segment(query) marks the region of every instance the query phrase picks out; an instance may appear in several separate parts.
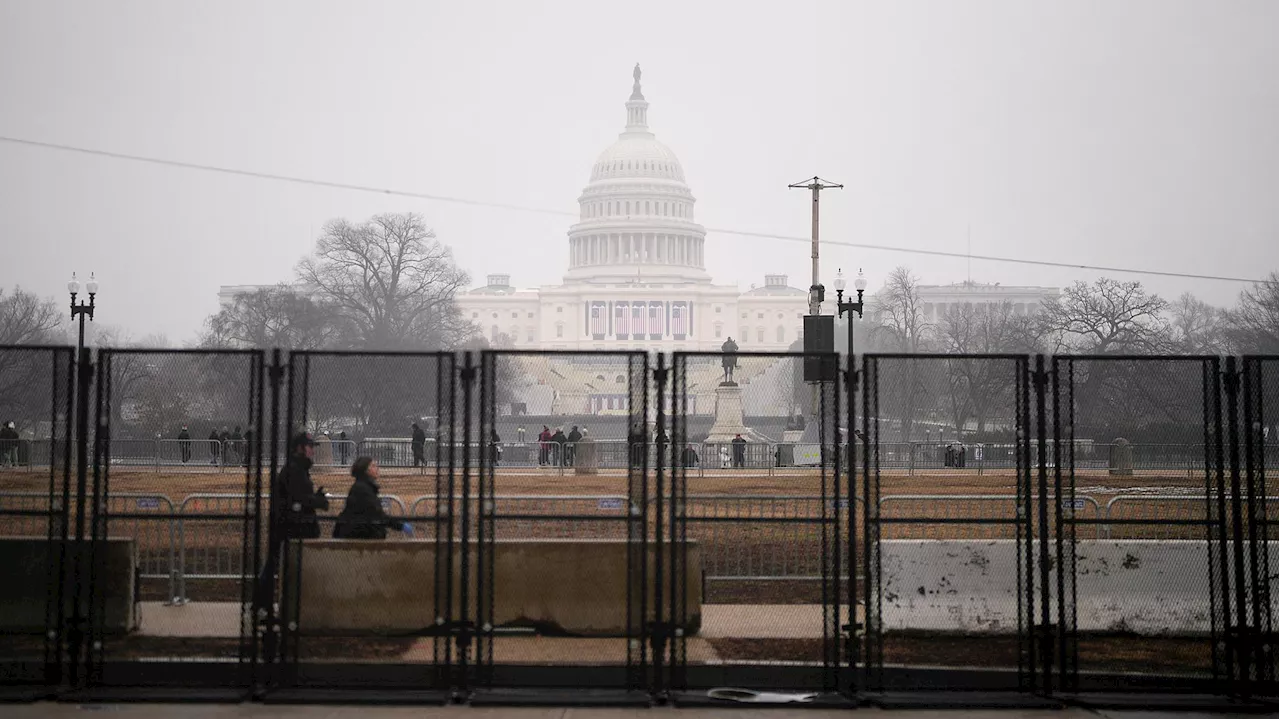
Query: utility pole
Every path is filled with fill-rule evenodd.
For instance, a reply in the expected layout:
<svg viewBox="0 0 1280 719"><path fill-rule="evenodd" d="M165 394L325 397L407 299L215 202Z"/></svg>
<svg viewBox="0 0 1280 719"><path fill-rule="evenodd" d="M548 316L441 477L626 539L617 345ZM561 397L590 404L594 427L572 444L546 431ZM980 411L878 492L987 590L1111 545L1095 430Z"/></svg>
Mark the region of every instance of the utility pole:
<svg viewBox="0 0 1280 719"><path fill-rule="evenodd" d="M824 289L820 280L819 257L819 216L820 192L825 189L842 189L843 185L829 182L815 176L808 180L792 184L787 187L794 189L809 189L812 193L812 216L811 239L812 280L810 289L809 300L810 315L816 316L820 314L821 304L824 298Z"/></svg>

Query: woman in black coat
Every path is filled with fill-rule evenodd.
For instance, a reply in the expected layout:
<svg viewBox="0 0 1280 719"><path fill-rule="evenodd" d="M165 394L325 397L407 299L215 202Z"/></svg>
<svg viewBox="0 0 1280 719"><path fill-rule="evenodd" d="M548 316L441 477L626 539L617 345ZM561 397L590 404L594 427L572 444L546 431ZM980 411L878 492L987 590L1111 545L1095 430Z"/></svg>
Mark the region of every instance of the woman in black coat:
<svg viewBox="0 0 1280 719"><path fill-rule="evenodd" d="M377 481L379 470L377 462L368 457L358 457L353 464L351 471L355 481L348 493L344 507L338 518L334 528L334 539L386 539L388 528L398 529L412 536L412 527L408 523L388 516L382 506Z"/></svg>

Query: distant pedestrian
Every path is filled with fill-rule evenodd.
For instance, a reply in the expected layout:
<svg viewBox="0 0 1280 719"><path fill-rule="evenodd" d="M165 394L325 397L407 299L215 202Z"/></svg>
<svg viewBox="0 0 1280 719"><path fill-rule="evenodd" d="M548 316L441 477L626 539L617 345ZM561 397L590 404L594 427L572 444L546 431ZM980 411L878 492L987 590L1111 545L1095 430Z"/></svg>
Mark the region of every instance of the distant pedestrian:
<svg viewBox="0 0 1280 719"><path fill-rule="evenodd" d="M581 441L583 436L578 427L574 425L567 436L566 455L566 466L574 466L577 459L577 444Z"/></svg>
<svg viewBox="0 0 1280 719"><path fill-rule="evenodd" d="M740 434L736 434L734 439L731 441L732 449L732 462L734 468L742 468L745 464L746 447L747 442Z"/></svg>
<svg viewBox="0 0 1280 719"><path fill-rule="evenodd" d="M552 463L557 466L563 466L565 458L565 453L567 438L563 431L562 427L557 427L556 431L551 437Z"/></svg>
<svg viewBox="0 0 1280 719"><path fill-rule="evenodd" d="M181 462L185 464L190 460L192 452L191 445L191 437L187 425L183 425L177 436L181 458Z"/></svg>
<svg viewBox="0 0 1280 719"><path fill-rule="evenodd" d="M699 463L699 457L693 445L689 443L682 452L681 457L681 462L685 468L696 468Z"/></svg>
<svg viewBox="0 0 1280 719"><path fill-rule="evenodd" d="M231 445L232 453L229 459L235 463L242 463L244 456L244 438L240 426L237 424L229 438Z"/></svg>
<svg viewBox="0 0 1280 719"><path fill-rule="evenodd" d="M552 434L549 429L548 426L544 425L541 432L538 437L539 445L539 465L544 466L550 464L551 444L551 440Z"/></svg>
<svg viewBox="0 0 1280 719"><path fill-rule="evenodd" d="M245 430L243 437L243 444L244 450L243 465L247 467L250 466L251 460L254 454L254 448L253 441L254 435L251 427Z"/></svg>
<svg viewBox="0 0 1280 719"><path fill-rule="evenodd" d="M424 450L426 438L425 433L416 422L411 425L412 433L411 446L413 457L413 466L417 467L425 465Z"/></svg>
<svg viewBox="0 0 1280 719"><path fill-rule="evenodd" d="M343 465L347 465L349 448L347 436L344 430L339 432L338 438L339 444L339 449L340 463Z"/></svg>
<svg viewBox="0 0 1280 719"><path fill-rule="evenodd" d="M526 430L523 425L519 425L516 430L517 438L517 443L521 445L525 445L526 434Z"/></svg>
<svg viewBox="0 0 1280 719"><path fill-rule="evenodd" d="M8 466L12 467L17 465L17 448L19 437L13 421L6 421L0 428L0 466Z"/></svg>
<svg viewBox="0 0 1280 719"><path fill-rule="evenodd" d="M489 440L489 449L491 466L495 468L499 466L502 454L501 439L495 428L492 428Z"/></svg>
<svg viewBox="0 0 1280 719"><path fill-rule="evenodd" d="M208 439L211 456L211 464L218 464L221 456L221 442L219 434L216 428L212 429Z"/></svg>

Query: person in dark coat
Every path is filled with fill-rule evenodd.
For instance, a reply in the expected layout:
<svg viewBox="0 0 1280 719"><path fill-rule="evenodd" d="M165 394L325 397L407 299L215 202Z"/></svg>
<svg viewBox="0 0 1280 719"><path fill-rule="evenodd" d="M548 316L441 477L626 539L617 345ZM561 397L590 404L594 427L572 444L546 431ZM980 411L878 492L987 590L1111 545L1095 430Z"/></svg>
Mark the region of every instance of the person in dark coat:
<svg viewBox="0 0 1280 719"><path fill-rule="evenodd" d="M273 484L273 503L280 507L281 527L284 539L301 539L318 538L320 534L317 511L328 510L329 503L323 487L316 489L310 476L310 470L313 464L315 442L306 432L294 436L290 443L292 453L284 466L279 472Z"/></svg>
<svg viewBox="0 0 1280 719"><path fill-rule="evenodd" d="M273 602L277 574L285 542L294 539L318 538L320 534L316 510L328 510L329 503L323 488L315 489L310 476L315 442L306 432L293 435L288 444L289 455L284 466L280 469L271 485L271 524L267 558L259 577L254 599L254 609L265 611Z"/></svg>
<svg viewBox="0 0 1280 719"><path fill-rule="evenodd" d="M491 466L496 468L499 464L502 456L501 439L495 428L492 428L489 440L489 449Z"/></svg>
<svg viewBox="0 0 1280 719"><path fill-rule="evenodd" d="M699 462L699 458L692 444L688 444L682 452L681 457L681 461L684 467L689 468L696 468Z"/></svg>
<svg viewBox="0 0 1280 719"><path fill-rule="evenodd" d="M731 442L732 448L732 459L733 467L740 468L744 466L745 462L745 458L747 441L738 433Z"/></svg>
<svg viewBox="0 0 1280 719"><path fill-rule="evenodd" d="M250 462L253 452L253 432L251 428L245 430L243 437L243 441L242 445L244 449L243 463L246 467L250 466Z"/></svg>
<svg viewBox="0 0 1280 719"><path fill-rule="evenodd" d="M348 459L349 447L347 443L348 439L345 431L340 431L337 437L340 461L342 464L346 464Z"/></svg>
<svg viewBox="0 0 1280 719"><path fill-rule="evenodd" d="M564 465L567 437L559 426L551 437L552 453L552 463L560 466Z"/></svg>
<svg viewBox="0 0 1280 719"><path fill-rule="evenodd" d="M219 435L215 427L211 432L208 439L210 451L212 457L211 464L218 464L220 456L221 447Z"/></svg>
<svg viewBox="0 0 1280 719"><path fill-rule="evenodd" d="M190 460L192 452L191 437L187 426L183 425L177 436L181 458L181 462L185 464Z"/></svg>
<svg viewBox="0 0 1280 719"><path fill-rule="evenodd" d="M335 539L366 539L381 540L386 538L388 528L397 529L411 536L413 532L410 524L401 520L392 518L386 513L381 503L377 481L379 474L379 465L369 457L358 457L350 468L354 481L347 495L345 505L334 526L333 535Z"/></svg>
<svg viewBox="0 0 1280 719"><path fill-rule="evenodd" d="M575 466L577 451L577 443L581 441L583 435L575 424L567 436L566 455L566 466Z"/></svg>
<svg viewBox="0 0 1280 719"><path fill-rule="evenodd" d="M426 438L425 433L416 422L411 425L412 431L411 445L413 456L413 466L418 467L426 464L424 457L424 450Z"/></svg>
<svg viewBox="0 0 1280 719"><path fill-rule="evenodd" d="M237 425L229 438L232 450L231 457L232 461L243 461L245 451L244 438L240 426Z"/></svg>

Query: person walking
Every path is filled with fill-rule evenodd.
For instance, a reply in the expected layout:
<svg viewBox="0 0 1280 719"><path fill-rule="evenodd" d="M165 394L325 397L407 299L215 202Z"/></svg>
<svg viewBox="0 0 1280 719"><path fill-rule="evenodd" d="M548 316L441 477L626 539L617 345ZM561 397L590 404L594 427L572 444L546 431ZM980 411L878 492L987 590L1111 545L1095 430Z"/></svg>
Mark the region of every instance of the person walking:
<svg viewBox="0 0 1280 719"><path fill-rule="evenodd" d="M740 434L736 434L734 439L731 441L732 449L732 466L735 468L742 468L745 463L745 458L747 441Z"/></svg>
<svg viewBox="0 0 1280 719"><path fill-rule="evenodd" d="M409 537L413 535L413 528L408 522L390 517L382 505L380 497L380 488L377 482L380 472L378 463L368 456L357 457L350 470L354 481L347 494L343 510L339 515L333 530L333 538L338 539L353 539L382 540L387 538L387 529L397 529Z"/></svg>
<svg viewBox="0 0 1280 719"><path fill-rule="evenodd" d="M191 438L187 425L183 424L177 436L180 453L181 461L184 465L189 462L192 453Z"/></svg>
<svg viewBox="0 0 1280 719"><path fill-rule="evenodd" d="M490 461L493 468L498 468L502 455L501 439L495 428L492 428L489 443Z"/></svg>
<svg viewBox="0 0 1280 719"><path fill-rule="evenodd" d="M291 540L312 539L321 536L316 512L328 510L329 502L323 487L316 489L310 475L316 442L304 432L292 436L288 446L289 454L285 464L278 472L271 485L271 521L269 535L268 556L259 579L254 604L256 610L264 610L273 604L276 576L285 543Z"/></svg>
<svg viewBox="0 0 1280 719"><path fill-rule="evenodd" d="M347 464L349 451L348 439L345 430L339 432L338 438L339 446L340 463L344 465Z"/></svg>
<svg viewBox="0 0 1280 719"><path fill-rule="evenodd" d="M425 465L424 452L426 437L424 432L416 422L411 425L412 433L411 446L413 457L413 466L417 467Z"/></svg>

